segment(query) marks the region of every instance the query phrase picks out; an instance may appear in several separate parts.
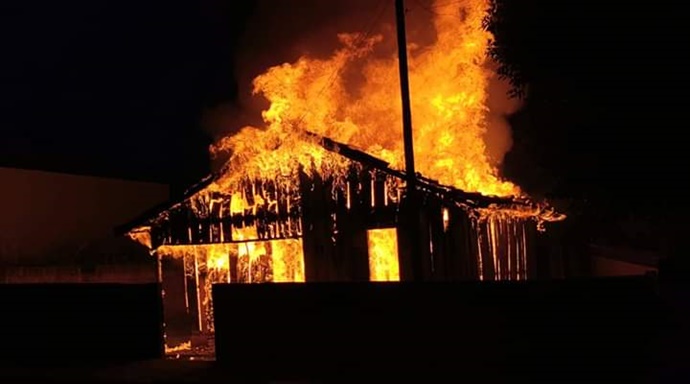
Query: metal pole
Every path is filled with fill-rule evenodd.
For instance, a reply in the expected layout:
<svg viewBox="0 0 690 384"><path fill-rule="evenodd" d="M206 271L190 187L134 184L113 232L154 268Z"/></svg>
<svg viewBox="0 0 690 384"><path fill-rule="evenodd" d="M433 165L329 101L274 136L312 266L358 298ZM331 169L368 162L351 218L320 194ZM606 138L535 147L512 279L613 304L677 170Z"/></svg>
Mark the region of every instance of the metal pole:
<svg viewBox="0 0 690 384"><path fill-rule="evenodd" d="M409 86L407 54L404 0L395 0L396 13L397 39L400 83L402 107L402 115L406 180L407 208L404 217L407 235L410 246L410 263L412 280L421 280L422 272L419 233L419 205L416 188L416 174L414 160L412 122Z"/></svg>

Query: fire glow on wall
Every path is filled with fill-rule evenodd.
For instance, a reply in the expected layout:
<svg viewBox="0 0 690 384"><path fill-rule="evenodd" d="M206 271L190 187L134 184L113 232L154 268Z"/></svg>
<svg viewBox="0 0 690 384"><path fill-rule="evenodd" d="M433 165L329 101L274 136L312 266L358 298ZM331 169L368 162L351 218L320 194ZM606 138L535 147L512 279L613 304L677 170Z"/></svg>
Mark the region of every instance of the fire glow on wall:
<svg viewBox="0 0 690 384"><path fill-rule="evenodd" d="M212 148L213 153L230 153L226 166L194 187L178 202L151 214L130 227L129 235L148 245L161 261L166 310L166 334L171 345L188 341L192 334L213 334L213 312L210 291L212 283L235 283L409 280L413 274L425 280L516 280L530 278L535 258L530 243L544 222L564 219L545 203L534 203L515 185L500 178L486 151L488 81L495 73L488 69L486 53L492 35L482 27L490 6L488 0L437 1L431 23L436 35L434 43L410 50L409 69L416 177L414 195L407 192L400 118L401 114L397 56L373 55L387 36L356 33L339 35L341 46L328 58L303 57L268 69L254 80L254 92L271 102L262 115L265 126L241 128L236 134L222 138ZM363 75L354 85L345 72L354 67ZM412 252L411 238L422 244L418 252ZM410 207L414 207L414 215L406 215Z"/></svg>

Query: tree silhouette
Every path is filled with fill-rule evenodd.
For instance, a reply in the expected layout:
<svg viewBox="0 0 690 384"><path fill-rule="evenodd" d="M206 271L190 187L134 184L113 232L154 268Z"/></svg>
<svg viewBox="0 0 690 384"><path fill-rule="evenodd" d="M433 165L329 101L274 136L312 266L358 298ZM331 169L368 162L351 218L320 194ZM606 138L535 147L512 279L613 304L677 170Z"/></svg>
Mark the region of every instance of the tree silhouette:
<svg viewBox="0 0 690 384"><path fill-rule="evenodd" d="M632 213L636 216L653 218L658 222L678 222L669 217L686 217L675 208L684 190L666 187L675 184L685 172L685 142L678 135L678 122L688 120L684 113L687 97L683 85L687 69L683 67L683 13L664 0L651 3L583 0L550 1L546 0L492 0L492 11L484 26L496 37L488 52L500 65L499 74L511 82L511 96L526 98L525 106L513 123L514 145L506 163L517 163L518 157L530 157L561 181L558 194L587 198L589 212L609 219L614 223ZM521 167L523 173L532 173L531 167ZM661 232L668 233L667 227L659 226Z"/></svg>
<svg viewBox="0 0 690 384"><path fill-rule="evenodd" d="M679 20L670 6L663 1L651 3L584 0L563 0L559 1L539 0L492 0L491 13L486 22L486 28L495 35L489 54L501 64L500 73L512 82L515 94L524 95L525 86L544 77L553 75L578 81L589 80L585 85L605 81L608 86L634 75L643 82L656 75L649 71L661 64L668 65L672 59L680 59Z"/></svg>

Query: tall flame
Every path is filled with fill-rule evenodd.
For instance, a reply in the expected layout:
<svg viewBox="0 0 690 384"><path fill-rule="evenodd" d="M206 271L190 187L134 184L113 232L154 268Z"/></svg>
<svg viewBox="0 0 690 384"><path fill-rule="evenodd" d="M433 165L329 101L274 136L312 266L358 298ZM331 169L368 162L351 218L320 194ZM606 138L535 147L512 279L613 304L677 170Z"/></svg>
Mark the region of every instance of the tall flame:
<svg viewBox="0 0 690 384"><path fill-rule="evenodd" d="M384 39L382 35L370 36L360 33L339 34L341 46L325 59L303 56L296 61L275 66L254 79L254 93L267 99L271 104L262 114L265 127L245 127L238 134L221 139L211 150L230 152L229 168L253 176L274 178L277 174L290 174L297 163L308 169L315 169L321 172L337 171L343 162L306 139L303 133L309 131L358 147L391 163L394 167L403 168L403 154L400 95L396 55L382 58L372 54ZM484 139L487 129L487 104L489 79L495 74L488 68L487 49L493 36L482 27L489 8L489 0L439 0L434 4L433 28L436 35L435 41L425 46L410 46L409 71L413 117L416 169L423 174L444 184L483 194L505 196L521 194L518 187L501 179L489 160ZM349 75L354 71L360 74L361 81L353 81ZM227 181L231 181L236 173L225 174Z"/></svg>

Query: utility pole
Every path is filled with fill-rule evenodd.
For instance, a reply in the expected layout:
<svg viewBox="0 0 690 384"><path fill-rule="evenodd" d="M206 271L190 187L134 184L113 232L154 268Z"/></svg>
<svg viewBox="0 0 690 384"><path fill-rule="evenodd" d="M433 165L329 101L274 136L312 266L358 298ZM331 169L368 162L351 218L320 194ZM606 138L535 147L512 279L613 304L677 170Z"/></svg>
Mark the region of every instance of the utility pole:
<svg viewBox="0 0 690 384"><path fill-rule="evenodd" d="M422 269L419 234L419 211L420 207L416 185L416 175L414 159L412 123L408 70L404 0L395 0L398 55L400 83L402 106L402 115L406 181L406 197L407 203L403 213L410 249L412 280L418 281L422 279Z"/></svg>
<svg viewBox="0 0 690 384"><path fill-rule="evenodd" d="M409 89L408 66L407 57L405 17L404 0L396 0L396 17L399 70L400 83L402 103L402 111L403 133L404 145L405 165L408 183L412 183L411 186L416 182L414 159L412 126L411 107Z"/></svg>

